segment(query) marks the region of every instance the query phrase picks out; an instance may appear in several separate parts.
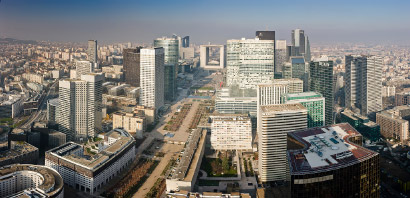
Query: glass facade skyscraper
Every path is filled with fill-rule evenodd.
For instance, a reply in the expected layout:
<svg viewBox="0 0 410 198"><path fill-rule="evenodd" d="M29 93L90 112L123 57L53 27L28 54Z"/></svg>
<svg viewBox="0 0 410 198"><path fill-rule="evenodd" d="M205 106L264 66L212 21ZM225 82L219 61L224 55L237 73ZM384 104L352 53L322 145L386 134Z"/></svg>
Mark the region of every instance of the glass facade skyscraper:
<svg viewBox="0 0 410 198"><path fill-rule="evenodd" d="M333 124L333 110L334 98L333 83L334 85L333 76L333 61L323 60L319 60L310 62L310 81L309 90L322 94L325 99L325 125Z"/></svg>
<svg viewBox="0 0 410 198"><path fill-rule="evenodd" d="M159 38L154 40L154 47L159 48L157 47L162 47L164 50L164 58L165 62L164 69L164 89L165 93L164 98L165 100L172 101L176 99L177 91L177 81L176 83L178 71L177 68L178 68L179 52L179 40L175 38Z"/></svg>
<svg viewBox="0 0 410 198"><path fill-rule="evenodd" d="M302 92L304 93L299 93L287 94L282 97L283 102L282 103L290 104L299 103L306 107L308 111L308 128L314 127L323 126L325 121L325 99L321 94L313 92Z"/></svg>

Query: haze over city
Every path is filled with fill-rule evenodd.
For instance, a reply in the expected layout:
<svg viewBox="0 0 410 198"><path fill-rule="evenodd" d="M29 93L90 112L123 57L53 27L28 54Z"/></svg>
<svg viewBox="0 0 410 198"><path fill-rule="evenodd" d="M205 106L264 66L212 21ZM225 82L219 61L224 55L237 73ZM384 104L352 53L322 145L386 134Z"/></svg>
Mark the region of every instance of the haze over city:
<svg viewBox="0 0 410 198"><path fill-rule="evenodd" d="M91 0L83 1L79 0L65 1L43 0L3 0L0 4L0 37L10 37L23 39L77 42L93 38L106 43L123 42L150 43L154 37L185 33L196 39L194 43L222 43L230 38L248 37L253 36L252 31L256 29L265 30L277 30L277 39L287 39L289 30L296 28L301 28L309 31L312 43L357 42L368 43L385 43L408 44L408 37L410 30L410 22L409 1L395 0L390 1L374 0L357 1L353 0L343 1L332 1L320 0L306 1L302 0L290 1L266 0L262 1L232 0L223 1L217 0L197 1L183 0L169 1L163 0L159 1L123 0L116 1L108 0Z"/></svg>

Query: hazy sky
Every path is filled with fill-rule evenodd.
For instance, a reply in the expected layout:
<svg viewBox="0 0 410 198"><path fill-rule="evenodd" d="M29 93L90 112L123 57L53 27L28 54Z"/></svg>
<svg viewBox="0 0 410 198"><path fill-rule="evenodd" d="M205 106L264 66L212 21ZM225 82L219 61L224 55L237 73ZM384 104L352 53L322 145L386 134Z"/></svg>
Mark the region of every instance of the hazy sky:
<svg viewBox="0 0 410 198"><path fill-rule="evenodd" d="M226 43L226 39L238 39L242 37L253 38L256 30L276 30L277 39L290 39L290 30L297 28L304 29L311 42L381 42L410 43L410 1L406 0L303 0L269 0L263 1L247 0L111 0L1 0L0 7L0 37L11 37L21 39L61 41L85 41L89 39L96 39L100 42L122 42L151 43L154 38L162 36L170 36L175 33L181 36L189 35L193 43Z"/></svg>

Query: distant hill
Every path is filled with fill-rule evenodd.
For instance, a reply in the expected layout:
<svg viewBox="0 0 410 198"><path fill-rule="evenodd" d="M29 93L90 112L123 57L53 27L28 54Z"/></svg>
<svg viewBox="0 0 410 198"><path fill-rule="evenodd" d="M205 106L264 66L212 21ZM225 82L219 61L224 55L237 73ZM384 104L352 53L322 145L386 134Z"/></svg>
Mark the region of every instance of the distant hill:
<svg viewBox="0 0 410 198"><path fill-rule="evenodd" d="M37 42L32 40L21 40L10 38L0 38L0 44L37 44Z"/></svg>

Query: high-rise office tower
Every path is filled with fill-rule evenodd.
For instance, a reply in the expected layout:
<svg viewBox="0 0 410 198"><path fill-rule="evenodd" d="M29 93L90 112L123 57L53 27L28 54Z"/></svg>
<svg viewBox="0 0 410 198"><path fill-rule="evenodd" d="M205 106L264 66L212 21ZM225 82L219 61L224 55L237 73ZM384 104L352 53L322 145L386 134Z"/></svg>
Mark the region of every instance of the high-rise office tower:
<svg viewBox="0 0 410 198"><path fill-rule="evenodd" d="M138 48L128 49L124 49L123 52L123 67L125 82L130 85L132 86L139 87L140 85L140 49L143 47L136 47Z"/></svg>
<svg viewBox="0 0 410 198"><path fill-rule="evenodd" d="M140 81L141 87L140 104L146 106L155 108L157 112L164 104L164 48L144 48L140 50L140 64L141 70L140 75L141 83Z"/></svg>
<svg viewBox="0 0 410 198"><path fill-rule="evenodd" d="M299 79L295 78L291 79L274 79L272 83L268 84L259 84L257 90L258 106L265 105L281 104L281 98L284 94L293 93L299 93L303 91L303 81Z"/></svg>
<svg viewBox="0 0 410 198"><path fill-rule="evenodd" d="M175 34L173 34L172 38L176 39L178 42L178 54L182 53L181 52L182 44L182 38L179 36Z"/></svg>
<svg viewBox="0 0 410 198"><path fill-rule="evenodd" d="M177 77L178 69L176 64L165 64L164 67L164 99L168 101L172 101L176 99L177 99Z"/></svg>
<svg viewBox="0 0 410 198"><path fill-rule="evenodd" d="M89 40L88 43L88 50L87 48L88 59L92 64L93 62L94 67L97 67L98 65L98 59L97 54L98 56L97 49L97 40Z"/></svg>
<svg viewBox="0 0 410 198"><path fill-rule="evenodd" d="M345 89L345 101L346 107L351 108L356 108L360 109L360 113L370 117L374 117L375 113L382 110L382 98L381 94L382 86L382 61L380 57L374 56L353 55L349 55L345 57L346 82Z"/></svg>
<svg viewBox="0 0 410 198"><path fill-rule="evenodd" d="M294 31L293 29L291 34L292 40L292 46L296 47L295 48L296 54L296 56L300 56L305 53L305 39L304 30L299 29L295 29Z"/></svg>
<svg viewBox="0 0 410 198"><path fill-rule="evenodd" d="M274 79L272 83L268 84L260 84L258 85L257 94L257 112L259 111L259 107L265 105L270 105L281 104L283 103L282 96L289 93L299 93L303 91L303 81L299 79L295 78L291 79Z"/></svg>
<svg viewBox="0 0 410 198"><path fill-rule="evenodd" d="M275 40L261 40L258 38L253 39L229 40L227 42L227 82L228 86L235 85L239 85L239 87L244 89L248 88L252 89L256 89L258 84L266 84L271 83L274 77L275 44Z"/></svg>
<svg viewBox="0 0 410 198"><path fill-rule="evenodd" d="M304 81L304 91L308 91L308 85L309 75L308 64L305 63L304 57L300 56L296 57L290 57L290 61L289 63L285 63L282 72L282 76L284 79L291 78L298 78Z"/></svg>
<svg viewBox="0 0 410 198"><path fill-rule="evenodd" d="M102 83L104 79L104 75L91 73L89 74L81 75L81 80L61 80L59 83L59 98L60 104L57 109L57 118L59 126L59 130L67 135L67 139L71 141L78 141L82 139L85 140L89 137L95 137L97 133L102 130L101 122L102 120Z"/></svg>
<svg viewBox="0 0 410 198"><path fill-rule="evenodd" d="M177 39L181 37L175 38L168 38L164 37L162 38L158 38L154 40L154 47L157 48L161 47L164 48L164 58L165 64L178 64L179 54L179 49L180 43L179 45L180 40Z"/></svg>
<svg viewBox="0 0 410 198"><path fill-rule="evenodd" d="M183 48L187 48L190 47L190 37L188 36L186 36L182 38L182 46Z"/></svg>
<svg viewBox="0 0 410 198"><path fill-rule="evenodd" d="M89 61L78 61L74 64L76 64L76 78L80 80L82 75L92 73L94 71L94 67L92 63Z"/></svg>
<svg viewBox="0 0 410 198"><path fill-rule="evenodd" d="M286 156L287 148L287 133L292 131L305 129L307 126L307 110L302 104L281 104L277 105L259 106L257 121L258 145L259 156L258 167L261 181L264 182L288 180L288 172L289 174L287 155Z"/></svg>
<svg viewBox="0 0 410 198"><path fill-rule="evenodd" d="M275 43L275 48L276 46L275 53L275 73L279 73L282 72L283 66L287 60L286 52L287 48L286 40L276 40Z"/></svg>
<svg viewBox="0 0 410 198"><path fill-rule="evenodd" d="M311 57L310 44L308 37L309 36L305 36L305 55L304 53L305 62L309 63L311 61Z"/></svg>
<svg viewBox="0 0 410 198"><path fill-rule="evenodd" d="M313 92L304 92L302 93L294 93L290 94L282 95L282 103L287 104L292 104L299 103L306 107L308 112L308 128L322 126L324 126L325 118L325 99L321 94Z"/></svg>
<svg viewBox="0 0 410 198"><path fill-rule="evenodd" d="M176 81L178 72L179 48L179 40L175 38L167 38L163 37L165 38L159 38L154 40L154 47L158 48L161 47L164 49L164 55L165 69L164 84L165 82L164 89L165 93L164 98L165 100L172 101L176 99L177 91L177 85Z"/></svg>
<svg viewBox="0 0 410 198"><path fill-rule="evenodd" d="M328 61L328 59L320 59L310 62L310 79L309 90L322 94L325 99L325 125L329 125L333 123L333 110L334 98L334 94L333 87L334 89L333 72L333 61Z"/></svg>

